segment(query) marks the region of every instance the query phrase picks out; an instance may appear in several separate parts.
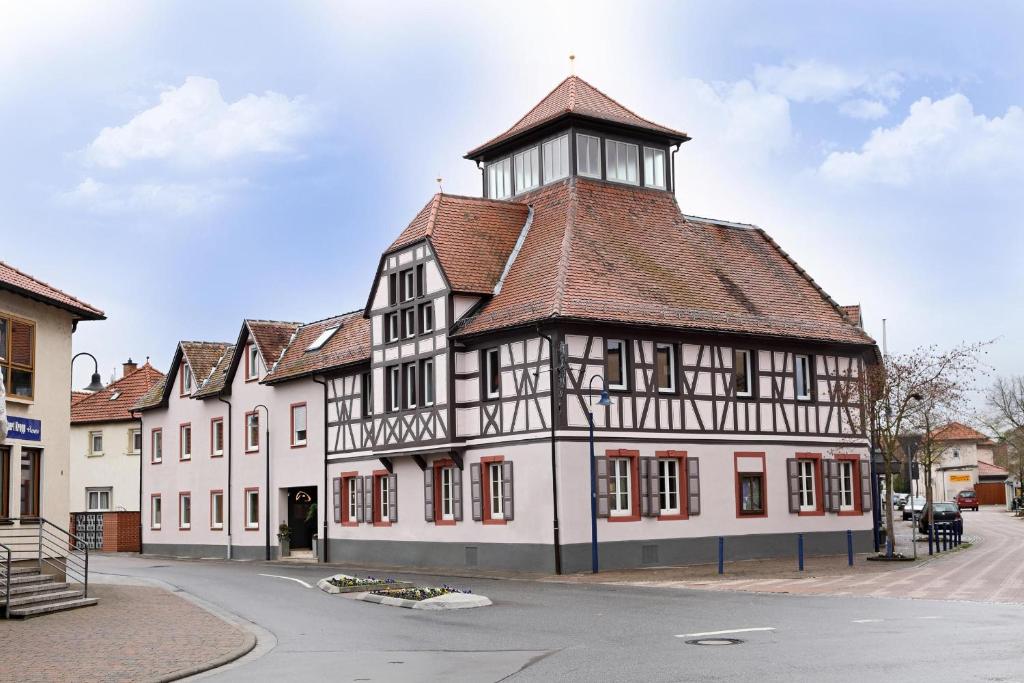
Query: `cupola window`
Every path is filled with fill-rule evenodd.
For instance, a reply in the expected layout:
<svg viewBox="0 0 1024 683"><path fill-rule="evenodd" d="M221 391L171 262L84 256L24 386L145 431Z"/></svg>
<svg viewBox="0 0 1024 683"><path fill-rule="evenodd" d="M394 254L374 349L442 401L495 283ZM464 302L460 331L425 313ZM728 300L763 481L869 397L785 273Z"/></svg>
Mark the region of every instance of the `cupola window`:
<svg viewBox="0 0 1024 683"><path fill-rule="evenodd" d="M543 164L543 183L549 183L567 177L569 173L568 135L561 136L542 144Z"/></svg>
<svg viewBox="0 0 1024 683"><path fill-rule="evenodd" d="M638 150L637 145L608 139L606 143L607 167L607 179L612 181L637 185L638 181Z"/></svg>
<svg viewBox="0 0 1024 683"><path fill-rule="evenodd" d="M660 149L644 147L644 182L645 186L661 189L665 189L665 151Z"/></svg>
<svg viewBox="0 0 1024 683"><path fill-rule="evenodd" d="M512 195L512 185L511 162L511 158L505 158L488 166L488 197L495 199L506 199Z"/></svg>
<svg viewBox="0 0 1024 683"><path fill-rule="evenodd" d="M600 141L599 137L581 134L577 134L577 169L579 175L594 178L601 178Z"/></svg>
<svg viewBox="0 0 1024 683"><path fill-rule="evenodd" d="M539 150L536 146L530 148L518 153L514 156L515 170L515 179L516 193L520 193L536 187L540 184Z"/></svg>

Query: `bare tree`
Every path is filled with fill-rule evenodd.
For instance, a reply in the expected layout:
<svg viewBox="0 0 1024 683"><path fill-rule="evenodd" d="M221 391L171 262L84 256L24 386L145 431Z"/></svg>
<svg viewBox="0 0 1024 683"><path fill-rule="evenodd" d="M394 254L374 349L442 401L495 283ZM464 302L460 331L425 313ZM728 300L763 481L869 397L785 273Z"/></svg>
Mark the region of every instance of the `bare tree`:
<svg viewBox="0 0 1024 683"><path fill-rule="evenodd" d="M985 424L1007 448L1007 469L1018 477L1018 481L1024 482L1024 375L1006 378L998 377L986 394L989 414L983 418Z"/></svg>

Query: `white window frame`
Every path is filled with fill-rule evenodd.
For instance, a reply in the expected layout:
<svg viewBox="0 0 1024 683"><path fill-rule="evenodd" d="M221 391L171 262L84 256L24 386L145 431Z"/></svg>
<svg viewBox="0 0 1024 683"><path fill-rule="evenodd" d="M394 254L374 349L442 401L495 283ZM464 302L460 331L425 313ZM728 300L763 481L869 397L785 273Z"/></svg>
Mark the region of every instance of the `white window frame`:
<svg viewBox="0 0 1024 683"><path fill-rule="evenodd" d="M155 429L151 431L151 447L153 451L151 454L151 462L155 464L158 463L162 463L162 433L162 429Z"/></svg>
<svg viewBox="0 0 1024 683"><path fill-rule="evenodd" d="M403 318L404 334L404 338L407 339L413 338L417 335L416 307L410 307L403 310L402 314Z"/></svg>
<svg viewBox="0 0 1024 683"><path fill-rule="evenodd" d="M394 342L400 338L399 321L399 311L393 311L385 315L385 342Z"/></svg>
<svg viewBox="0 0 1024 683"><path fill-rule="evenodd" d="M631 458L608 458L608 483L609 515L613 517L628 516L632 514L632 465ZM623 491L618 486L624 481L625 507L620 506Z"/></svg>
<svg viewBox="0 0 1024 683"><path fill-rule="evenodd" d="M259 440L259 434L260 420L258 411L254 411L246 415L245 424L245 449L247 453L258 452L260 447Z"/></svg>
<svg viewBox="0 0 1024 683"><path fill-rule="evenodd" d="M158 494L151 496L151 529L158 530L162 528L162 496Z"/></svg>
<svg viewBox="0 0 1024 683"><path fill-rule="evenodd" d="M180 460L191 460L192 456L192 448L193 444L191 423L179 425L179 437L180 441L179 446ZM186 433L188 437L186 440Z"/></svg>
<svg viewBox="0 0 1024 683"><path fill-rule="evenodd" d="M128 431L129 447L128 454L133 455L140 455L142 448L142 430L139 428L130 428Z"/></svg>
<svg viewBox="0 0 1024 683"><path fill-rule="evenodd" d="M492 399L499 398L501 394L501 373L500 348L496 347L485 350L484 355L484 369L485 373L484 378L484 385L485 395L487 399ZM497 370L495 386L492 387L491 383L493 375L492 370L495 366Z"/></svg>
<svg viewBox="0 0 1024 683"><path fill-rule="evenodd" d="M502 462L489 462L487 466L488 480L488 492L487 492L489 511L489 518L493 520L504 520L503 493L503 487L504 481L502 475Z"/></svg>
<svg viewBox="0 0 1024 683"><path fill-rule="evenodd" d="M419 309L419 318L420 332L425 333L434 332L434 305L432 301L422 304Z"/></svg>
<svg viewBox="0 0 1024 683"><path fill-rule="evenodd" d="M854 463L850 460L838 460L839 478L838 486L839 490L839 510L843 512L855 510L855 501ZM846 502L848 497L849 503ZM849 477L847 481L847 474Z"/></svg>
<svg viewBox="0 0 1024 683"><path fill-rule="evenodd" d="M378 513L380 522L387 522L390 518L389 494L388 481L389 477L383 475L374 477L378 487L378 498L379 504Z"/></svg>
<svg viewBox="0 0 1024 683"><path fill-rule="evenodd" d="M514 164L515 193L519 194L535 188L541 186L540 159L540 147L533 146L516 153L513 158Z"/></svg>
<svg viewBox="0 0 1024 683"><path fill-rule="evenodd" d="M103 445L103 430L95 430L89 432L89 456L101 456L104 454ZM99 449L96 448L98 438L99 444Z"/></svg>
<svg viewBox="0 0 1024 683"><path fill-rule="evenodd" d="M599 179L602 179L602 172L601 137L581 133L577 133L576 139L577 172L580 176ZM591 158L590 141L596 142L596 158ZM592 162L596 162L597 167L596 172L589 170L592 165ZM584 169L585 165L588 170Z"/></svg>
<svg viewBox="0 0 1024 683"><path fill-rule="evenodd" d="M211 455L218 456L222 456L224 452L224 418L214 418L211 422ZM220 447L217 446L218 441L217 437L219 432L220 438Z"/></svg>
<svg viewBox="0 0 1024 683"><path fill-rule="evenodd" d="M736 393L737 397L751 397L753 393L753 382L752 371L751 352L746 349L734 349L734 376L736 379ZM737 366L736 360L738 355L742 355L744 360L745 374L747 386L745 390L741 390L739 383L739 374L736 372Z"/></svg>
<svg viewBox="0 0 1024 683"><path fill-rule="evenodd" d="M346 502L347 522L352 523L357 522L358 518L358 500L356 495L357 489L357 476L350 476L345 479L346 493L347 497Z"/></svg>
<svg viewBox="0 0 1024 683"><path fill-rule="evenodd" d="M810 358L808 355L800 354L796 354L794 360L795 368L794 389L795 399L808 402L811 398L811 381Z"/></svg>
<svg viewBox="0 0 1024 683"><path fill-rule="evenodd" d="M401 410L401 371L399 365L394 365L387 368L388 378L388 396L386 397L389 401L388 411L395 412Z"/></svg>
<svg viewBox="0 0 1024 683"><path fill-rule="evenodd" d="M422 406L432 406L435 402L435 389L434 362L432 358L426 359L421 363L422 371L419 379L422 390Z"/></svg>
<svg viewBox="0 0 1024 683"><path fill-rule="evenodd" d="M224 495L222 491L211 491L210 498L211 529L221 530L224 526L224 518L223 497ZM218 509L215 502L218 498L220 502L220 519L218 522L216 514Z"/></svg>
<svg viewBox="0 0 1024 683"><path fill-rule="evenodd" d="M340 329L340 325L334 325L323 330L318 336L306 349L307 352L318 350L323 347L330 338Z"/></svg>
<svg viewBox="0 0 1024 683"><path fill-rule="evenodd" d="M637 186L639 182L639 149L636 144L612 139L605 139L605 147L606 179L612 182ZM625 178L617 177L618 166L617 165L620 154L625 154L624 168L626 174ZM629 159L631 149L633 154L634 164L632 168L633 174L633 180L629 179L630 170ZM615 163L613 165L613 155Z"/></svg>
<svg viewBox="0 0 1024 683"><path fill-rule="evenodd" d="M191 493L187 494L179 494L179 528L184 530L191 528L191 514L192 510L191 501ZM186 506L186 500L188 504ZM187 515L187 521L185 518Z"/></svg>
<svg viewBox="0 0 1024 683"><path fill-rule="evenodd" d="M816 472L815 471L816 461L809 459L798 459L797 462L798 471L800 512L813 512L817 510Z"/></svg>
<svg viewBox="0 0 1024 683"><path fill-rule="evenodd" d="M567 133L553 139L546 141L542 145L542 164L543 168L542 183L547 184L568 177L570 172L569 161L569 135Z"/></svg>
<svg viewBox="0 0 1024 683"><path fill-rule="evenodd" d="M675 359L676 353L675 345L670 343L657 343L655 346L655 376L656 383L660 379L657 375L658 350L668 349L668 360L669 386L665 387L658 386L657 388L659 393L671 394L676 392L676 363Z"/></svg>
<svg viewBox="0 0 1024 683"><path fill-rule="evenodd" d="M616 384L608 383L608 389L613 390L628 390L629 385L627 352L628 354L628 345L626 341L621 339L606 339L606 355L613 344L619 345L620 353L620 358L619 362L620 368L620 375L622 379L622 383Z"/></svg>
<svg viewBox="0 0 1024 683"><path fill-rule="evenodd" d="M439 476L440 482L439 490L441 518L443 520L454 520L454 468L450 466L440 468Z"/></svg>
<svg viewBox="0 0 1024 683"><path fill-rule="evenodd" d="M665 166L666 154L664 149L648 147L643 147L644 175L644 186L659 189L666 189L666 177ZM653 173L649 173L649 167L655 170L653 174L656 179L658 175L659 161L660 159L660 172L661 180L660 184L656 182L652 182L650 177ZM653 158L652 163L648 163L649 158Z"/></svg>
<svg viewBox="0 0 1024 683"><path fill-rule="evenodd" d="M679 458L656 458L658 470L659 491L658 502L661 515L676 515L681 514L680 492L680 472L681 462ZM675 505L668 505L673 494L675 498Z"/></svg>
<svg viewBox="0 0 1024 683"><path fill-rule="evenodd" d="M103 512L111 510L112 494L112 488L108 487L86 488L86 512ZM92 498L95 493L97 501L97 506L92 506ZM106 498L106 506L100 505L104 494Z"/></svg>
<svg viewBox="0 0 1024 683"><path fill-rule="evenodd" d="M245 529L259 529L259 497L260 493L259 489L250 489L245 492Z"/></svg>
<svg viewBox="0 0 1024 683"><path fill-rule="evenodd" d="M488 191L488 198L500 200L510 198L513 194L513 176L512 161L511 157L506 157L487 165ZM501 190L497 191L500 182Z"/></svg>
<svg viewBox="0 0 1024 683"><path fill-rule="evenodd" d="M290 445L295 446L303 446L308 444L308 412L306 404L290 405L291 440ZM298 429L298 420L295 418L301 409L302 419L302 430ZM304 431L307 435L301 439L298 435L299 431Z"/></svg>
<svg viewBox="0 0 1024 683"><path fill-rule="evenodd" d="M416 298L415 279L415 271L412 267L400 272L401 284L401 293L402 295L401 302L409 302Z"/></svg>
<svg viewBox="0 0 1024 683"><path fill-rule="evenodd" d="M259 362L258 349L254 343L249 343L246 348L246 380L259 379Z"/></svg>
<svg viewBox="0 0 1024 683"><path fill-rule="evenodd" d="M183 379L182 382L182 394L191 394L193 387L193 377L189 366L185 364L182 374Z"/></svg>
<svg viewBox="0 0 1024 683"><path fill-rule="evenodd" d="M412 409L416 408L418 404L417 387L417 366L415 362L402 365L402 384L406 409Z"/></svg>

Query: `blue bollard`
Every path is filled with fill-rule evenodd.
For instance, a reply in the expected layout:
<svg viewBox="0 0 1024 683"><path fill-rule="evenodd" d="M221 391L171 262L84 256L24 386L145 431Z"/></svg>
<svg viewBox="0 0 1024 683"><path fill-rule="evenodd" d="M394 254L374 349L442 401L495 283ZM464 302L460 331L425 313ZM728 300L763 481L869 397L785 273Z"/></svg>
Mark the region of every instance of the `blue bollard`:
<svg viewBox="0 0 1024 683"><path fill-rule="evenodd" d="M798 568L800 572L804 571L804 537L802 533L798 533Z"/></svg>
<svg viewBox="0 0 1024 683"><path fill-rule="evenodd" d="M933 526L929 526L928 531L928 555L934 555L933 542Z"/></svg>
<svg viewBox="0 0 1024 683"><path fill-rule="evenodd" d="M948 540L948 527L943 526L940 531L942 542L943 551L947 551L949 549Z"/></svg>
<svg viewBox="0 0 1024 683"><path fill-rule="evenodd" d="M854 563L853 543L852 530L847 530L846 534L847 538L847 543L848 565L852 567Z"/></svg>
<svg viewBox="0 0 1024 683"><path fill-rule="evenodd" d="M718 574L724 574L724 537L720 536L718 539Z"/></svg>

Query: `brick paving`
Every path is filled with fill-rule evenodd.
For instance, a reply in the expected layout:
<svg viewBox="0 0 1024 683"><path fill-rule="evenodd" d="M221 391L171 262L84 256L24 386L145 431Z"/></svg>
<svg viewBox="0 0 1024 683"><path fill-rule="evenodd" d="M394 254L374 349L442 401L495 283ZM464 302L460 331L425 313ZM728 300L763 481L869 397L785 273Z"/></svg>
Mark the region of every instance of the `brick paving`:
<svg viewBox="0 0 1024 683"><path fill-rule="evenodd" d="M1024 603L1024 521L999 508L983 508L979 513L965 512L965 540L971 540L971 546L928 557L926 542L918 544L919 561L915 563L868 562L863 555L856 557L854 567L848 567L846 556L806 558L804 573L797 571L795 559L727 563L724 576L719 576L715 565L614 572L563 577L559 580L651 587L745 592L977 601L1007 603ZM900 548L905 552L909 543L909 523L897 522L901 532L907 533Z"/></svg>
<svg viewBox="0 0 1024 683"><path fill-rule="evenodd" d="M193 667L248 649L253 642L250 634L168 591L151 587L100 584L90 587L90 595L101 600L96 606L20 621L0 620L0 681L24 683L59 681L107 682L168 680Z"/></svg>

